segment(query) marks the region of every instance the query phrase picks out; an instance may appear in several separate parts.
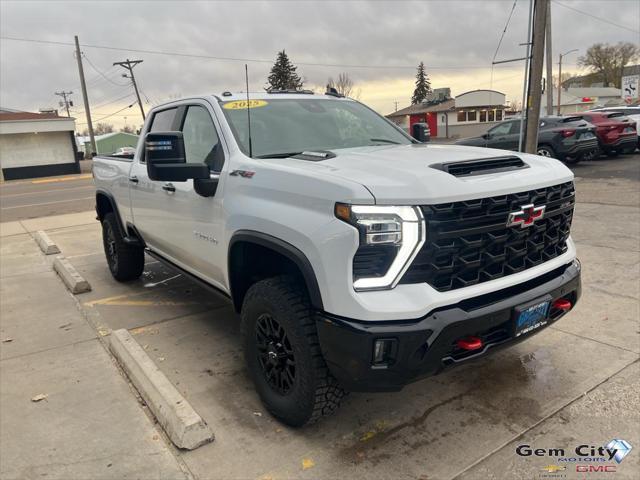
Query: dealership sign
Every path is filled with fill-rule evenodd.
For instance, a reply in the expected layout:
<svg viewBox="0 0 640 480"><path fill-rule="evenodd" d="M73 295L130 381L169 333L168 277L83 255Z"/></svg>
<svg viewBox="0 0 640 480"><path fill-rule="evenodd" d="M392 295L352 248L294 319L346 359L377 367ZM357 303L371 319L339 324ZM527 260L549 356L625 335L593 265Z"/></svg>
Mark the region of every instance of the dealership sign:
<svg viewBox="0 0 640 480"><path fill-rule="evenodd" d="M639 98L640 75L631 75L629 76L623 76L621 83L621 95L628 103Z"/></svg>

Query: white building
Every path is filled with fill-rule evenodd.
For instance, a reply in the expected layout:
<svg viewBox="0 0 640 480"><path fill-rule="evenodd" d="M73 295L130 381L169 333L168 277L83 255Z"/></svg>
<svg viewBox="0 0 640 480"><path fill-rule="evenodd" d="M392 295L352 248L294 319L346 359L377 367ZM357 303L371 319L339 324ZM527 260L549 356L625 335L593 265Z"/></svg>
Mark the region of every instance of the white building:
<svg viewBox="0 0 640 480"><path fill-rule="evenodd" d="M459 138L478 135L485 132L492 126L502 121L504 117L506 99L503 93L492 90L475 90L460 94L453 99L448 99L436 104L423 104L413 105L388 115L386 117L411 133L411 129L414 123L424 122L429 125L432 137L449 138Z"/></svg>
<svg viewBox="0 0 640 480"><path fill-rule="evenodd" d="M563 115L577 113L593 109L593 108L609 106L616 106L624 104L624 100L622 90L614 87L574 87L570 88L563 88L560 95L560 103L561 101L560 114ZM553 97L553 110L552 115L557 115L558 94L555 89ZM542 115L547 114L545 101L543 102L542 109Z"/></svg>
<svg viewBox="0 0 640 480"><path fill-rule="evenodd" d="M80 172L74 135L75 125L75 119L66 117L60 117L55 114L47 113L37 113L0 109L0 169L5 180L60 175Z"/></svg>

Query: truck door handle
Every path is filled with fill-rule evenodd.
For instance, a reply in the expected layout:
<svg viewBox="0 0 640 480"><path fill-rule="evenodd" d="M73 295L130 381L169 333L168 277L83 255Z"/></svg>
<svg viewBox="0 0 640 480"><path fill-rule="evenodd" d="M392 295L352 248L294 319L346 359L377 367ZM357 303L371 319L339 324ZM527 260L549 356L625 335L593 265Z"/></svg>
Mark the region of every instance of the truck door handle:
<svg viewBox="0 0 640 480"><path fill-rule="evenodd" d="M166 184L162 186L162 189L169 193L174 193L176 189L175 189L174 185L170 183L166 183Z"/></svg>
<svg viewBox="0 0 640 480"><path fill-rule="evenodd" d="M128 178L129 182L137 184L139 181L139 179L135 176L131 176Z"/></svg>

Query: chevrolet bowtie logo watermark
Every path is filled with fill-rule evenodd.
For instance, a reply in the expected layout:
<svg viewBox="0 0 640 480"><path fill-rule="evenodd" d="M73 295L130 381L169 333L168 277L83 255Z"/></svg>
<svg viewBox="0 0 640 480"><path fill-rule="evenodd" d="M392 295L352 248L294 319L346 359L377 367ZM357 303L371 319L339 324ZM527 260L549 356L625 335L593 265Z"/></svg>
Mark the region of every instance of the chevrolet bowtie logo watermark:
<svg viewBox="0 0 640 480"><path fill-rule="evenodd" d="M545 205L535 207L532 203L521 207L519 211L509 213L507 223L507 227L518 226L519 224L521 228L525 228L531 226L534 222L543 218L546 207Z"/></svg>
<svg viewBox="0 0 640 480"><path fill-rule="evenodd" d="M542 468L541 467L541 471L544 471L550 473L555 473L559 471L563 471L566 470L566 466L553 465L549 465Z"/></svg>

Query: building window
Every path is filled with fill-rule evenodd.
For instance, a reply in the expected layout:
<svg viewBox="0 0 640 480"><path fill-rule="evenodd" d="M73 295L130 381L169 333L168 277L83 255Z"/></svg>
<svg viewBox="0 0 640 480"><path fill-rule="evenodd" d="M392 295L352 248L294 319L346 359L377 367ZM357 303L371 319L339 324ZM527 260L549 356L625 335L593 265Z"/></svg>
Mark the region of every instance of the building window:
<svg viewBox="0 0 640 480"><path fill-rule="evenodd" d="M474 123L477 119L476 112L475 110L473 111L471 111L467 112L467 121L474 121Z"/></svg>
<svg viewBox="0 0 640 480"><path fill-rule="evenodd" d="M485 110L481 110L480 113L480 117L479 121L482 122L487 122L487 111Z"/></svg>
<svg viewBox="0 0 640 480"><path fill-rule="evenodd" d="M491 122L495 121L495 110L489 110L488 113L488 121Z"/></svg>
<svg viewBox="0 0 640 480"><path fill-rule="evenodd" d="M466 112L464 111L458 111L457 116L457 121L460 122L465 122L466 120Z"/></svg>
<svg viewBox="0 0 640 480"><path fill-rule="evenodd" d="M496 113L496 121L501 121L503 118L503 111L501 110L497 110Z"/></svg>

